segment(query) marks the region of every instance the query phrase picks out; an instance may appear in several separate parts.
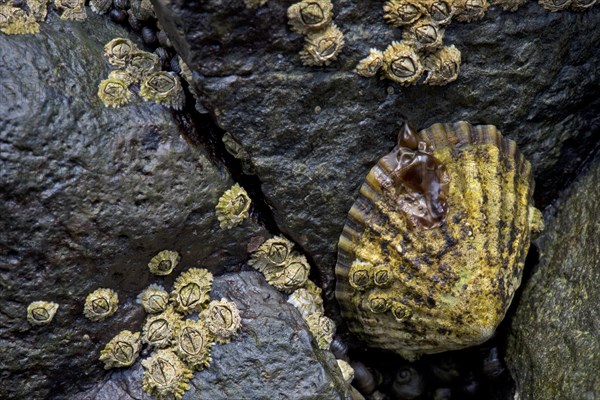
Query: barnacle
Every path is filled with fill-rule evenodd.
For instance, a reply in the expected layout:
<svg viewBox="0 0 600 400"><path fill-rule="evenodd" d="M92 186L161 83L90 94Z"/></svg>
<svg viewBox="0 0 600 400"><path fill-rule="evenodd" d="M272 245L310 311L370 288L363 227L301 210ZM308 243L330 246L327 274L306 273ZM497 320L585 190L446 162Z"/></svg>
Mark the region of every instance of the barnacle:
<svg viewBox="0 0 600 400"><path fill-rule="evenodd" d="M135 82L135 81L134 77L125 70L121 69L111 70L108 76L108 79L115 79L123 81L123 82L129 86Z"/></svg>
<svg viewBox="0 0 600 400"><path fill-rule="evenodd" d="M284 267L293 247L293 243L284 237L282 236L275 236L262 244L257 251L253 253L248 263L256 269L264 274L267 280L280 274Z"/></svg>
<svg viewBox="0 0 600 400"><path fill-rule="evenodd" d="M570 6L572 2L572 0L539 0L539 4L545 9L552 12L562 11Z"/></svg>
<svg viewBox="0 0 600 400"><path fill-rule="evenodd" d="M205 325L202 321L193 321L188 319L177 323L174 329L173 339L174 349L178 356L189 366L197 370L201 370L209 365L211 361L210 352L213 343L211 335Z"/></svg>
<svg viewBox="0 0 600 400"><path fill-rule="evenodd" d="M519 284L531 237L544 227L540 212L532 206L533 178L530 164L517 149L514 142L505 138L492 126L472 126L465 122L453 124L437 124L416 134L406 125L400 132L396 147L371 169L350 212L338 245L338 259L336 267L336 295L342 315L350 330L372 347L391 350L408 359L415 359L420 355L458 349L481 343L490 337L504 316Z"/></svg>
<svg viewBox="0 0 600 400"><path fill-rule="evenodd" d="M101 14L105 14L110 8L112 4L112 0L90 0L89 4L91 9L94 13Z"/></svg>
<svg viewBox="0 0 600 400"><path fill-rule="evenodd" d="M359 62L355 69L356 73L364 77L371 77L376 75L378 71L382 68L383 64L383 54L380 50L374 49L370 49L369 55L363 59L359 61Z"/></svg>
<svg viewBox="0 0 600 400"><path fill-rule="evenodd" d="M106 369L131 366L134 363L138 356L141 348L140 333L139 332L133 333L127 330L123 330L108 342L100 354L99 360L104 362Z"/></svg>
<svg viewBox="0 0 600 400"><path fill-rule="evenodd" d="M27 0L26 2L28 9L29 7L30 14L34 16L36 21L41 22L45 21L47 15L47 11L49 0Z"/></svg>
<svg viewBox="0 0 600 400"><path fill-rule="evenodd" d="M144 51L133 51L126 68L127 73L131 76L134 82L139 82L145 79L152 73L160 71L161 66L160 59L156 54Z"/></svg>
<svg viewBox="0 0 600 400"><path fill-rule="evenodd" d="M34 301L28 305L27 310L27 320L33 325L45 325L50 323L53 319L58 309L59 305L53 302L39 301Z"/></svg>
<svg viewBox="0 0 600 400"><path fill-rule="evenodd" d="M308 34L306 38L306 43L303 50L299 53L304 65L311 66L319 66L328 65L337 58L338 55L344 46L344 39L343 34L336 25L332 23L324 30Z"/></svg>
<svg viewBox="0 0 600 400"><path fill-rule="evenodd" d="M296 307L304 318L306 318L310 315L319 312L324 314L323 302L321 295L321 289L316 286L312 281L306 281L306 287L295 290L288 298L287 302Z"/></svg>
<svg viewBox="0 0 600 400"><path fill-rule="evenodd" d="M115 38L107 43L104 47L104 54L107 58L109 63L114 66L120 68L125 68L130 60L132 54L138 50L137 46L130 40L125 38Z"/></svg>
<svg viewBox="0 0 600 400"><path fill-rule="evenodd" d="M385 3L383 7L384 13L384 20L394 27L398 27L410 25L417 21L424 15L425 11L423 3L417 0L390 0Z"/></svg>
<svg viewBox="0 0 600 400"><path fill-rule="evenodd" d="M185 392L189 387L189 381L193 377L193 373L173 351L169 349L163 349L155 352L149 357L141 362L145 370L143 377L143 388L146 393L150 395L155 395L158 400L164 400L173 399L180 400Z"/></svg>
<svg viewBox="0 0 600 400"><path fill-rule="evenodd" d="M251 201L245 189L236 183L221 196L215 208L218 220L219 220L221 229L230 229L240 224L243 220L249 216L249 212Z"/></svg>
<svg viewBox="0 0 600 400"><path fill-rule="evenodd" d="M108 78L100 82L98 91L98 95L106 107L120 107L130 102L132 93L128 88L129 84L122 80L115 78Z"/></svg>
<svg viewBox="0 0 600 400"><path fill-rule="evenodd" d="M288 22L291 26L292 30L297 33L304 34L324 29L324 28L330 24L333 16L333 6L330 0L304 0L293 4L287 9Z"/></svg>
<svg viewBox="0 0 600 400"><path fill-rule="evenodd" d="M459 73L461 61L461 52L453 45L451 46L444 46L438 51L427 56L424 60L424 67L428 74L424 82L424 84L443 86L457 79Z"/></svg>
<svg viewBox="0 0 600 400"><path fill-rule="evenodd" d="M442 44L444 33L444 29L432 20L428 18L418 21L414 24L404 29L403 34L403 41L415 48L417 52L429 52L438 49Z"/></svg>
<svg viewBox="0 0 600 400"><path fill-rule="evenodd" d="M456 12L455 16L457 21L464 22L469 22L473 21L478 20L484 17L485 13L489 7L489 4L487 0L455 0L454 4L456 8Z"/></svg>
<svg viewBox="0 0 600 400"><path fill-rule="evenodd" d="M354 370L351 365L347 362L341 359L336 359L337 363L342 373L342 377L343 377L347 384L349 384L353 381L354 377Z"/></svg>
<svg viewBox="0 0 600 400"><path fill-rule="evenodd" d="M321 313L315 313L306 318L307 323L311 332L315 338L320 349L327 350L331 344L333 340L333 336L335 332L335 325L333 321L329 318Z"/></svg>
<svg viewBox="0 0 600 400"><path fill-rule="evenodd" d="M100 288L87 295L83 311L85 316L92 321L101 321L113 315L116 311L118 307L118 297L116 292L111 289Z"/></svg>
<svg viewBox="0 0 600 400"><path fill-rule="evenodd" d="M244 0L244 2L247 8L257 8L267 3L269 1L267 0Z"/></svg>
<svg viewBox="0 0 600 400"><path fill-rule="evenodd" d="M175 251L163 250L157 254L152 258L148 264L151 273L155 274L160 276L169 275L177 265L179 263L180 257L179 253Z"/></svg>
<svg viewBox="0 0 600 400"><path fill-rule="evenodd" d="M141 85L140 94L145 100L152 101L169 106L170 107L177 110L181 110L185 102L185 95L180 81L178 77L167 72L163 71L159 71L150 74L143 80Z"/></svg>
<svg viewBox="0 0 600 400"><path fill-rule="evenodd" d="M153 347L162 348L169 346L172 338L175 325L177 323L183 319L182 315L176 313L171 305L165 311L159 314L154 314L147 317L143 327L142 341Z"/></svg>
<svg viewBox="0 0 600 400"><path fill-rule="evenodd" d="M202 312L201 316L202 316L205 322L206 326L217 342L222 343L226 343L230 342L237 332L241 325L241 318L239 312L235 303L222 298L220 301L213 300L209 304L208 308Z"/></svg>
<svg viewBox="0 0 600 400"><path fill-rule="evenodd" d="M390 79L403 85L409 85L417 82L423 72L423 66L419 57L413 47L403 42L394 42L384 51L384 59L383 70L385 77Z"/></svg>
<svg viewBox="0 0 600 400"><path fill-rule="evenodd" d="M85 21L87 18L87 14L85 8L85 0L54 0L55 7L63 11L60 19L68 20Z"/></svg>
<svg viewBox="0 0 600 400"><path fill-rule="evenodd" d="M269 276L265 275L269 283L278 290L287 293L289 293L303 286L307 281L310 270L310 266L304 256L299 254L293 253L284 267L279 273Z"/></svg>
<svg viewBox="0 0 600 400"><path fill-rule="evenodd" d="M141 293L140 293L137 299L137 302L142 304L146 312L151 314L160 313L166 310L168 303L169 299L169 295L167 291L161 286L156 284L152 284Z"/></svg>
<svg viewBox="0 0 600 400"><path fill-rule="evenodd" d="M34 34L39 32L39 25L36 21L35 17L31 14L27 14L23 9L6 4L0 4L0 32L11 35Z"/></svg>
<svg viewBox="0 0 600 400"><path fill-rule="evenodd" d="M574 11L584 11L590 8L596 4L597 4L597 0L572 0L570 6L570 8Z"/></svg>
<svg viewBox="0 0 600 400"><path fill-rule="evenodd" d="M453 0L426 0L424 3L427 13L428 17L435 23L441 26L449 24L454 15L456 11Z"/></svg>
<svg viewBox="0 0 600 400"><path fill-rule="evenodd" d="M183 313L188 314L201 311L209 300L213 277L209 270L197 268L192 268L181 274L174 283L174 289L170 296L175 305L176 310Z"/></svg>

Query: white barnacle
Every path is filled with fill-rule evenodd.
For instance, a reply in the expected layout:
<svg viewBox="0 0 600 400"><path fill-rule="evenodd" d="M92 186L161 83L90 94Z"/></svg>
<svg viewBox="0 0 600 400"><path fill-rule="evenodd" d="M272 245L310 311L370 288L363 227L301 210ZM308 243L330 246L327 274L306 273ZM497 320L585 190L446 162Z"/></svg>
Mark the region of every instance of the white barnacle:
<svg viewBox="0 0 600 400"><path fill-rule="evenodd" d="M427 56L424 60L424 67L427 74L424 84L435 85L440 86L445 85L457 79L459 73L461 61L461 52L453 45L451 46L444 46L438 51Z"/></svg>
<svg viewBox="0 0 600 400"><path fill-rule="evenodd" d="M307 34L306 41L304 48L300 53L301 61L302 59L304 65L311 66L319 66L328 65L337 58L344 46L344 39L343 34L336 25L332 23L324 30Z"/></svg>
<svg viewBox="0 0 600 400"><path fill-rule="evenodd" d="M152 284L140 293L136 301L141 304L144 308L147 313L153 314L160 313L166 310L168 304L169 298L169 293L161 286L156 284Z"/></svg>
<svg viewBox="0 0 600 400"><path fill-rule="evenodd" d="M173 307L171 305L163 312L159 314L152 314L147 317L143 327L142 336L142 341L151 346L157 348L161 348L168 347L171 343L175 324L184 319L183 316L174 311Z"/></svg>
<svg viewBox="0 0 600 400"><path fill-rule="evenodd" d="M132 365L138 357L141 347L140 332L133 333L127 330L123 330L109 341L101 352L100 355L99 360L104 362L106 369L123 367L127 367Z"/></svg>
<svg viewBox="0 0 600 400"><path fill-rule="evenodd" d="M215 208L218 220L219 220L221 229L229 229L241 224L243 220L249 216L249 212L251 201L245 189L236 183L221 196Z"/></svg>
<svg viewBox="0 0 600 400"><path fill-rule="evenodd" d="M237 333L241 325L241 319L238 308L235 303L224 298L223 297L220 301L214 300L210 302L207 309L202 312L201 317L204 319L206 326L217 342L222 343L229 343Z"/></svg>
<svg viewBox="0 0 600 400"><path fill-rule="evenodd" d="M280 273L269 276L265 275L269 283L278 290L285 293L289 293L303 286L307 281L310 270L310 266L304 256L294 252L288 259L286 264Z"/></svg>
<svg viewBox="0 0 600 400"><path fill-rule="evenodd" d="M156 54L144 51L133 51L126 68L127 73L130 75L134 82L140 82L147 78L151 74L160 71L161 67L160 58Z"/></svg>
<svg viewBox="0 0 600 400"><path fill-rule="evenodd" d="M180 260L180 256L178 252L174 251L167 250L163 250L155 255L148 264L148 267L151 273L161 276L169 275L178 264Z"/></svg>
<svg viewBox="0 0 600 400"><path fill-rule="evenodd" d="M294 291L288 298L287 302L291 304L297 308L305 320L309 315L320 312L324 314L323 302L321 295L321 289L316 286L312 281L306 281L306 288L300 288Z"/></svg>
<svg viewBox="0 0 600 400"><path fill-rule="evenodd" d="M45 325L50 323L53 319L58 309L59 305L53 302L39 301L34 301L28 305L27 310L27 320L33 325Z"/></svg>
<svg viewBox="0 0 600 400"><path fill-rule="evenodd" d="M276 236L266 241L252 254L248 264L252 266L266 276L271 275L277 275L283 270L290 255L294 244L283 236Z"/></svg>
<svg viewBox="0 0 600 400"><path fill-rule="evenodd" d="M92 321L101 321L113 315L116 311L118 307L118 297L116 292L111 289L103 288L99 288L88 294L85 301L84 308L84 315Z"/></svg>
<svg viewBox="0 0 600 400"><path fill-rule="evenodd" d="M487 0L455 0L454 4L456 8L456 20L462 22L470 22L482 19L484 17L485 13L489 7L489 4Z"/></svg>
<svg viewBox="0 0 600 400"><path fill-rule="evenodd" d="M213 275L207 269L191 268L179 276L175 282L173 291L171 292L170 299L174 302L176 310L185 314L189 314L193 312L199 312L203 310L210 299L210 293L212 286Z"/></svg>
<svg viewBox="0 0 600 400"><path fill-rule="evenodd" d="M434 51L442 46L442 43L444 35L444 29L430 18L426 18L418 21L414 24L406 28L403 32L403 42L413 47L418 52L429 52Z"/></svg>
<svg viewBox="0 0 600 400"><path fill-rule="evenodd" d="M415 0L390 0L385 3L383 8L384 12L384 20L394 27L400 27L410 25L417 21L420 17L426 13L422 2Z"/></svg>
<svg viewBox="0 0 600 400"><path fill-rule="evenodd" d="M120 68L125 68L127 65L133 53L139 50L135 44L131 40L124 38L115 38L108 42L104 47L104 54L107 58L109 63L114 66Z"/></svg>
<svg viewBox="0 0 600 400"><path fill-rule="evenodd" d="M423 72L423 66L419 57L413 47L404 42L393 42L384 52L384 58L383 71L385 77L403 85L410 85L417 82Z"/></svg>
<svg viewBox="0 0 600 400"><path fill-rule="evenodd" d="M211 334L205 324L202 320L196 321L188 319L183 321L179 321L175 326L173 336L173 347L178 356L189 366L197 370L201 370L209 366L211 360L210 353L213 342Z"/></svg>

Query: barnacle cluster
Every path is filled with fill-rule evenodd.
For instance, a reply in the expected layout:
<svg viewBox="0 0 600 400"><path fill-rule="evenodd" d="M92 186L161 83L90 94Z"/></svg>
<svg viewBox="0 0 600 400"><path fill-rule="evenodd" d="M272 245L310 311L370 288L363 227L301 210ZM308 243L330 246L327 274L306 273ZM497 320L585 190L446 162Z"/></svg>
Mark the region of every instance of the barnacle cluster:
<svg viewBox="0 0 600 400"><path fill-rule="evenodd" d="M87 295L84 306L84 315L92 321L101 321L113 315L116 311L118 307L118 297L116 292L111 289L104 288L100 288Z"/></svg>
<svg viewBox="0 0 600 400"><path fill-rule="evenodd" d="M303 0L299 2L291 5L287 10L288 22L294 32L306 35L304 49L299 53L304 65L311 66L319 66L328 65L337 58L344 46L344 39L343 34L336 25L332 23L333 11L333 6L330 0Z"/></svg>
<svg viewBox="0 0 600 400"><path fill-rule="evenodd" d="M28 305L27 310L27 320L33 325L45 325L50 323L53 319L58 309L59 305L53 302L39 301L34 301Z"/></svg>
<svg viewBox="0 0 600 400"><path fill-rule="evenodd" d="M129 103L132 97L131 87L140 85L139 93L144 100L157 102L177 110L183 109L185 101L185 95L179 78L174 74L161 70L161 63L158 54L142 51L131 40L124 38L115 38L107 43L104 48L106 57L110 65L115 68L110 73L107 79L101 81L98 92L100 98L107 107L120 107ZM102 7L99 2L96 7Z"/></svg>
<svg viewBox="0 0 600 400"><path fill-rule="evenodd" d="M243 220L249 216L249 212L251 201L245 189L236 183L221 196L215 208L218 220L219 220L221 229L229 229L241 224Z"/></svg>

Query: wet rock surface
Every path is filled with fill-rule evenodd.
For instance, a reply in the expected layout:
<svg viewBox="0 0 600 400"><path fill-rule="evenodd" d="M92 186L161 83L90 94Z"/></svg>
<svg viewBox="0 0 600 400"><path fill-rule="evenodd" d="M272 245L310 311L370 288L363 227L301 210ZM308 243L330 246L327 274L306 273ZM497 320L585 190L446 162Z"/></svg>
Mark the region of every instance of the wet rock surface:
<svg viewBox="0 0 600 400"><path fill-rule="evenodd" d="M453 44L462 51L462 65L458 80L444 87L417 86L402 88L384 80L362 78L352 71L372 46L383 49L394 40L401 40L401 31L384 24L381 2L334 1L334 21L344 33L346 45L338 60L325 68L303 67L298 52L303 48L303 36L292 33L287 23L286 10L290 2L272 0L258 9L247 9L241 1L208 1L154 0L158 18L179 53L194 71L194 86L200 94L199 104L213 114L217 124L241 145L262 184L262 190L273 211L278 226L304 248L316 263L328 300L333 298L333 272L337 242L348 211L367 172L374 163L394 145L403 114L407 114L420 129L436 122L464 121L493 124L516 142L533 164L537 182L536 203L543 209L574 175L596 146L600 127L600 100L596 94L600 88L599 53L595 44L600 43L600 10L597 6L584 13L549 13L532 1L513 14L492 6L483 20L466 24L452 23L446 31L444 44Z"/></svg>
<svg viewBox="0 0 600 400"><path fill-rule="evenodd" d="M312 337L297 310L286 302L287 298L268 285L260 273L252 271L245 271L238 274L227 274L215 278L211 295L212 299L226 298L235 302L242 318L242 328L232 342L223 345L215 344L211 350L212 361L209 368L196 373L190 383L191 387L182 399L298 399L302 398L345 399L345 388L333 354L318 349L312 342ZM130 368L113 372L107 381L74 397L77 400L151 399L141 388L143 369L139 362Z"/></svg>
<svg viewBox="0 0 600 400"><path fill-rule="evenodd" d="M507 360L521 400L558 398L571 399L595 399L600 393L600 358L600 338L599 334L600 314L597 306L600 302L598 283L600 279L600 244L598 240L600 233L600 186L600 156L590 167L553 207L556 213L548 219L547 230L539 240L540 261L524 288L513 319L508 342Z"/></svg>

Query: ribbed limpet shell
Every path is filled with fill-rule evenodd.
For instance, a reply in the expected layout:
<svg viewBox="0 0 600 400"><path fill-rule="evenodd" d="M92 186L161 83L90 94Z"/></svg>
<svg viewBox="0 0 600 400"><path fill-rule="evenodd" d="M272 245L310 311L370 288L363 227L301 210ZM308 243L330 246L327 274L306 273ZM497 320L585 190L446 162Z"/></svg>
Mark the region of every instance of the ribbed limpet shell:
<svg viewBox="0 0 600 400"><path fill-rule="evenodd" d="M371 346L391 350L411 360L421 355L463 348L481 343L490 337L502 319L520 282L524 262L531 236L542 229L543 223L532 202L533 182L530 164L517 149L514 141L504 138L494 126L472 126L465 122L453 124L436 124L417 134L406 126L401 132L397 146L370 171L350 212L338 245L336 296L349 329ZM382 264L393 272L393 280L385 285L376 285L374 276ZM352 273L364 269L365 278L356 279Z"/></svg>
<svg viewBox="0 0 600 400"><path fill-rule="evenodd" d="M251 257L247 263L264 274L267 280L280 274L284 267L292 251L294 244L283 236L276 236L264 242L251 256Z"/></svg>
<svg viewBox="0 0 600 400"><path fill-rule="evenodd" d="M384 20L394 27L399 27L411 25L421 18L426 12L422 2L415 0L390 0L385 3L383 7L384 13Z"/></svg>
<svg viewBox="0 0 600 400"><path fill-rule="evenodd" d="M142 82L140 90L141 97L148 101L153 101L170 107L176 110L181 110L185 102L185 95L180 81L178 77L168 72L162 71L149 74Z"/></svg>
<svg viewBox="0 0 600 400"><path fill-rule="evenodd" d="M445 29L429 18L422 18L414 24L404 29L403 34L403 42L413 47L418 52L430 52L440 48L442 44Z"/></svg>
<svg viewBox="0 0 600 400"><path fill-rule="evenodd" d="M87 18L87 14L85 8L85 0L54 0L54 4L56 8L62 10L61 19L66 20L85 21Z"/></svg>
<svg viewBox="0 0 600 400"><path fill-rule="evenodd" d="M210 353L213 342L212 337L208 329L202 321L195 321L187 319L183 321L178 322L175 326L173 337L173 347L178 356L189 366L197 370L201 370L209 366L211 360Z"/></svg>
<svg viewBox="0 0 600 400"><path fill-rule="evenodd" d="M215 208L218 220L219 220L221 229L230 229L240 224L249 216L249 212L251 201L245 189L236 183L221 196Z"/></svg>
<svg viewBox="0 0 600 400"><path fill-rule="evenodd" d="M49 324L53 319L57 311L59 306L57 303L44 301L34 301L28 305L27 310L27 320L33 325L39 326Z"/></svg>
<svg viewBox="0 0 600 400"><path fill-rule="evenodd" d="M169 297L169 293L161 286L156 284L152 284L139 294L137 300L138 303L142 304L142 305L147 313L155 314L165 311L168 305Z"/></svg>
<svg viewBox="0 0 600 400"><path fill-rule="evenodd" d="M137 46L130 40L125 38L115 38L108 42L104 47L104 54L107 58L109 63L114 66L120 68L125 68L130 59L132 54L138 50Z"/></svg>
<svg viewBox="0 0 600 400"><path fill-rule="evenodd" d="M403 42L393 42L384 52L383 72L385 77L403 85L410 85L416 83L422 74L424 69L420 58L417 54L414 48L407 43Z"/></svg>
<svg viewBox="0 0 600 400"><path fill-rule="evenodd" d="M464 22L470 22L482 19L484 17L485 13L489 7L489 4L487 0L455 0L454 4L456 8L456 12L455 16L457 21Z"/></svg>
<svg viewBox="0 0 600 400"><path fill-rule="evenodd" d="M356 73L364 77L371 77L376 75L383 66L384 59L383 54L380 50L374 49L370 49L369 55L363 59L359 61L359 62L355 69Z"/></svg>
<svg viewBox="0 0 600 400"><path fill-rule="evenodd" d="M333 15L333 6L330 0L304 0L293 4L287 9L288 22L294 32L301 34L322 30L331 23Z"/></svg>
<svg viewBox="0 0 600 400"><path fill-rule="evenodd" d="M155 352L148 358L141 362L145 370L143 377L143 389L147 394L156 396L157 399L173 399L180 400L185 392L189 387L189 381L193 377L193 373L177 355L170 349L163 349Z"/></svg>
<svg viewBox="0 0 600 400"><path fill-rule="evenodd" d="M241 325L241 319L238 308L235 303L223 298L219 301L214 300L209 303L208 308L202 312L201 316L204 320L206 326L217 342L222 343L227 343L231 341L236 334Z"/></svg>
<svg viewBox="0 0 600 400"><path fill-rule="evenodd" d="M126 68L127 73L131 76L134 82L140 82L148 77L152 73L160 71L161 67L160 58L156 54L144 51L134 51L131 55Z"/></svg>
<svg viewBox="0 0 600 400"><path fill-rule="evenodd" d="M6 4L0 4L0 32L11 35L34 34L39 32L39 25L36 21L35 17L26 13L23 9Z"/></svg>
<svg viewBox="0 0 600 400"><path fill-rule="evenodd" d="M306 37L306 43L303 50L300 53L301 60L305 66L317 66L330 65L332 61L336 60L344 45L344 39L343 34L336 25L332 23L325 30L309 33Z"/></svg>
<svg viewBox="0 0 600 400"><path fill-rule="evenodd" d="M329 318L321 313L315 313L305 318L311 332L315 338L319 348L324 350L328 350L333 340L333 336L335 333L335 325L333 321Z"/></svg>
<svg viewBox="0 0 600 400"><path fill-rule="evenodd" d="M101 321L113 315L116 311L118 307L118 297L116 292L111 289L104 288L99 288L87 295L84 307L84 315L92 321Z"/></svg>
<svg viewBox="0 0 600 400"><path fill-rule="evenodd" d="M140 332L133 333L127 330L123 330L109 341L101 352L100 355L99 360L104 362L106 369L132 366L139 355L141 347Z"/></svg>
<svg viewBox="0 0 600 400"><path fill-rule="evenodd" d="M425 84L443 86L457 79L459 73L461 61L461 52L453 45L450 46L444 46L438 51L427 56L424 60L424 67L427 72L427 76L423 83Z"/></svg>
<svg viewBox="0 0 600 400"><path fill-rule="evenodd" d="M191 268L179 276L175 282L173 291L171 292L170 299L174 302L176 310L185 314L202 311L210 299L210 293L212 286L213 275L207 269Z"/></svg>
<svg viewBox="0 0 600 400"><path fill-rule="evenodd" d="M175 325L179 322L183 320L183 316L174 311L173 307L171 305L163 312L159 314L152 314L147 317L143 327L142 340L145 343L153 347L160 348L168 347L171 343L172 338Z"/></svg>
<svg viewBox="0 0 600 400"><path fill-rule="evenodd" d="M180 256L178 252L174 251L167 250L163 250L157 254L152 258L148 264L148 269L149 267L151 273L155 275L162 276L169 275L178 264L180 260Z"/></svg>
<svg viewBox="0 0 600 400"><path fill-rule="evenodd" d="M129 89L129 83L125 81L115 78L108 78L100 82L98 90L98 95L106 107L120 107L129 103L131 99L132 93Z"/></svg>
<svg viewBox="0 0 600 400"><path fill-rule="evenodd" d="M269 283L278 290L285 293L289 293L303 286L307 282L310 271L310 266L304 256L293 252L292 254L288 259L284 268L277 274L269 276L265 275Z"/></svg>

